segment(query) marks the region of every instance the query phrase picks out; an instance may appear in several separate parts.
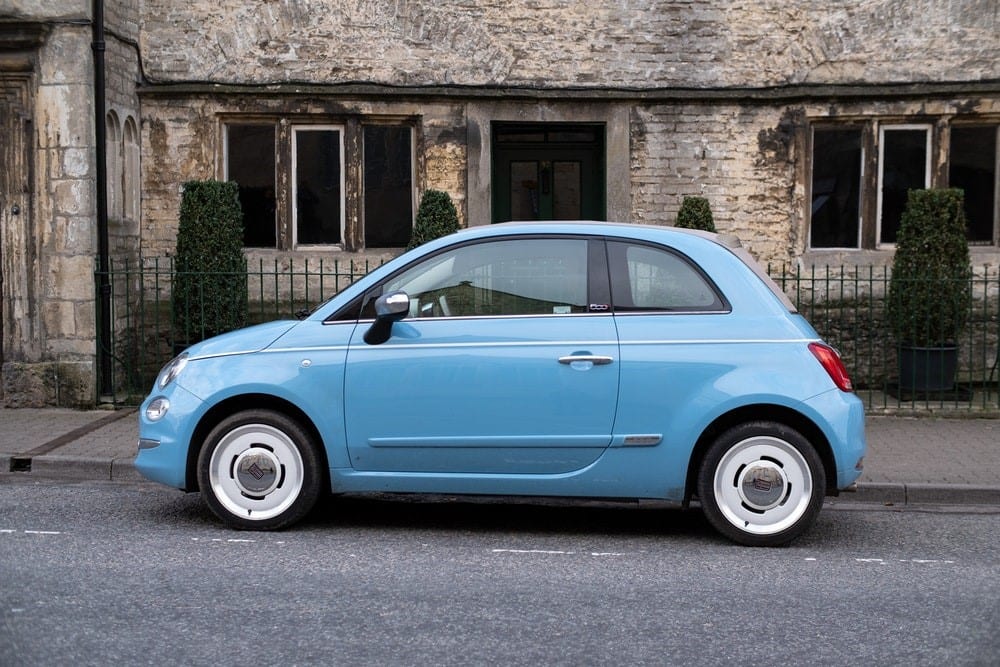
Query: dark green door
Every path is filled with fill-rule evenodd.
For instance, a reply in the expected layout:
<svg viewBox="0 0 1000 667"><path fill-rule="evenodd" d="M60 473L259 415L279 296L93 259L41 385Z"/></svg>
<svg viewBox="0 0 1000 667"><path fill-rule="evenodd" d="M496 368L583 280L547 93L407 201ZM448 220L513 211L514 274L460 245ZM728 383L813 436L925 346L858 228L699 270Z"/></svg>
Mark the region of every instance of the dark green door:
<svg viewBox="0 0 1000 667"><path fill-rule="evenodd" d="M549 124L517 125L496 123L493 127L493 222L520 220L605 220L604 126Z"/></svg>

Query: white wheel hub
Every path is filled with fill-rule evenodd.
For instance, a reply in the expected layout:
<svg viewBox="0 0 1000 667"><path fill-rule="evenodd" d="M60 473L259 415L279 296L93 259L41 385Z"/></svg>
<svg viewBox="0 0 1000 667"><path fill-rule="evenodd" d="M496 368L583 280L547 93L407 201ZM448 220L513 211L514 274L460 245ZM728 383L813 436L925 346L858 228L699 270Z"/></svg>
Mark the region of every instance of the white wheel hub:
<svg viewBox="0 0 1000 667"><path fill-rule="evenodd" d="M792 526L806 511L813 496L812 478L808 463L797 449L782 439L770 436L755 436L737 443L723 457L716 468L713 483L715 499L725 519L740 529L753 534L766 535L778 533Z"/></svg>
<svg viewBox="0 0 1000 667"><path fill-rule="evenodd" d="M253 520L265 520L280 514L295 502L302 490L304 471L303 462L298 448L289 436L278 428L264 424L246 424L226 432L211 455L209 474L213 493L226 510L238 516Z"/></svg>

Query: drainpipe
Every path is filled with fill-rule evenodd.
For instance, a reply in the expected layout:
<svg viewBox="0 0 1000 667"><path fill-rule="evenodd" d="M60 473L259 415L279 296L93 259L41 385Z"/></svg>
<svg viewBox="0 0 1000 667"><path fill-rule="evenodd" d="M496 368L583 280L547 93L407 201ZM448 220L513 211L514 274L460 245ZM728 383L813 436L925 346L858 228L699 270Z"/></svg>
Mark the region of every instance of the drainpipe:
<svg viewBox="0 0 1000 667"><path fill-rule="evenodd" d="M98 298L99 326L97 351L99 370L98 394L102 396L112 392L111 367L111 318L110 305L111 289L109 273L109 244L107 198L106 136L104 0L93 0L92 45L94 60L94 92L96 159L96 215L98 242L98 271L99 275Z"/></svg>

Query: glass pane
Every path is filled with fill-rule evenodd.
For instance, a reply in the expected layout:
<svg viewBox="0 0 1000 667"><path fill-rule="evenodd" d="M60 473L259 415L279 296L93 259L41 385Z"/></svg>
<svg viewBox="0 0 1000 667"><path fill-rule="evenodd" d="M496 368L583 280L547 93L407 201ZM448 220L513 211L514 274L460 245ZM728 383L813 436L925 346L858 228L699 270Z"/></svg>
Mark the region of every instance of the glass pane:
<svg viewBox="0 0 1000 667"><path fill-rule="evenodd" d="M560 220L581 220L581 167L579 162L558 161L553 163L553 219Z"/></svg>
<svg viewBox="0 0 1000 667"><path fill-rule="evenodd" d="M572 130L568 130L549 132L547 138L549 142L564 143L592 143L597 141L597 130L589 128L577 128Z"/></svg>
<svg viewBox="0 0 1000 667"><path fill-rule="evenodd" d="M497 131L496 138L497 143L518 143L522 142L537 143L544 142L546 136L543 131L539 131L531 132L532 131L519 132L507 130L508 131Z"/></svg>
<svg viewBox="0 0 1000 667"><path fill-rule="evenodd" d="M411 269L383 287L383 294L398 290L406 291L411 299L411 317L437 317L570 314L587 312L587 241L579 239L526 239L483 243L459 248L437 256Z"/></svg>
<svg viewBox="0 0 1000 667"><path fill-rule="evenodd" d="M539 179L538 172L538 163L534 161L513 161L510 165L511 178L510 183L511 220L538 220L539 207L538 192Z"/></svg>
<svg viewBox="0 0 1000 667"><path fill-rule="evenodd" d="M880 220L881 226L881 243L895 243L901 216L906 204L908 190L927 188L927 171L926 167L928 130L922 129L893 130L886 129L883 134L882 201Z"/></svg>
<svg viewBox="0 0 1000 667"><path fill-rule="evenodd" d="M300 129L295 130L296 153L295 168L295 201L298 244L334 244L341 242L341 208L342 204L341 181L340 130L331 129Z"/></svg>
<svg viewBox="0 0 1000 667"><path fill-rule="evenodd" d="M227 130L227 169L228 179L236 182L239 187L239 196L244 222L244 245L248 247L276 247L275 156L275 129L273 125L228 125Z"/></svg>
<svg viewBox="0 0 1000 667"><path fill-rule="evenodd" d="M951 131L949 186L964 189L965 210L968 220L968 237L970 241L985 244L992 243L996 212L997 166L997 126L978 127L953 127Z"/></svg>
<svg viewBox="0 0 1000 667"><path fill-rule="evenodd" d="M608 244L611 255L612 285L614 305L616 312L641 311L692 311L723 310L724 304L707 280L688 262L676 254L647 246L613 242Z"/></svg>
<svg viewBox="0 0 1000 667"><path fill-rule="evenodd" d="M366 247L405 247L411 239L413 220L412 155L411 129L405 126L365 126L364 131L364 218Z"/></svg>
<svg viewBox="0 0 1000 667"><path fill-rule="evenodd" d="M859 241L861 168L862 164L861 131L856 129L818 130L814 131L812 169L811 245L814 249L831 247L848 248L858 247Z"/></svg>

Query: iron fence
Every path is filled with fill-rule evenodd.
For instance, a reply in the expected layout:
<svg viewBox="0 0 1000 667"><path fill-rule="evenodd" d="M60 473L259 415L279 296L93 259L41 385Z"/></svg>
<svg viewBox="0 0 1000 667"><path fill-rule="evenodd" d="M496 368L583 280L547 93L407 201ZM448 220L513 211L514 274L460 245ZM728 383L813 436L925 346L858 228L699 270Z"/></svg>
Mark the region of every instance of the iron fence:
<svg viewBox="0 0 1000 667"><path fill-rule="evenodd" d="M887 315L887 298L891 273L888 266L816 266L808 268L782 265L768 267L768 272L822 337L840 351L858 393L870 413L985 411L995 412L1000 406L998 332L998 312L1000 305L1000 270L986 266L975 268L969 284L972 296L966 323L954 344L954 381L937 387L914 382L916 372L908 362L913 355L912 349L893 336ZM950 362L936 356L931 363L930 374L948 374ZM939 285L943 294L949 291L946 285ZM930 355L923 347L917 354Z"/></svg>
<svg viewBox="0 0 1000 667"><path fill-rule="evenodd" d="M202 308L206 294L196 295L198 303L174 304L171 298L171 287L175 274L172 258L119 259L110 261L108 271L111 288L111 341L98 341L98 345L112 358L111 386L106 397L116 404L137 404L150 388L160 368L191 341L202 339L212 332L181 330L175 323L174 311L176 307ZM364 260L260 260L247 263L247 325L280 319L294 319L304 311L328 299L380 265L382 261ZM95 274L95 284L100 285L101 273L99 269Z"/></svg>
<svg viewBox="0 0 1000 667"><path fill-rule="evenodd" d="M998 312L1000 308L1000 269L978 267L970 281L973 297L967 324L958 343L956 382L946 390L914 390L899 381L899 341L894 340L886 319L886 298L890 274L888 267L854 266L803 267L783 265L768 267L768 272L825 340L840 350L855 385L869 412L996 412L1000 407L1000 377L998 343ZM136 404L148 390L161 366L196 335L175 329L170 289L174 273L170 257L135 260L116 260L109 262L113 338L105 343L112 356L112 395L115 403ZM255 261L248 268L248 324L291 317L339 292L380 264L374 261L314 260L287 260ZM100 285L101 274L97 271L94 284Z"/></svg>

